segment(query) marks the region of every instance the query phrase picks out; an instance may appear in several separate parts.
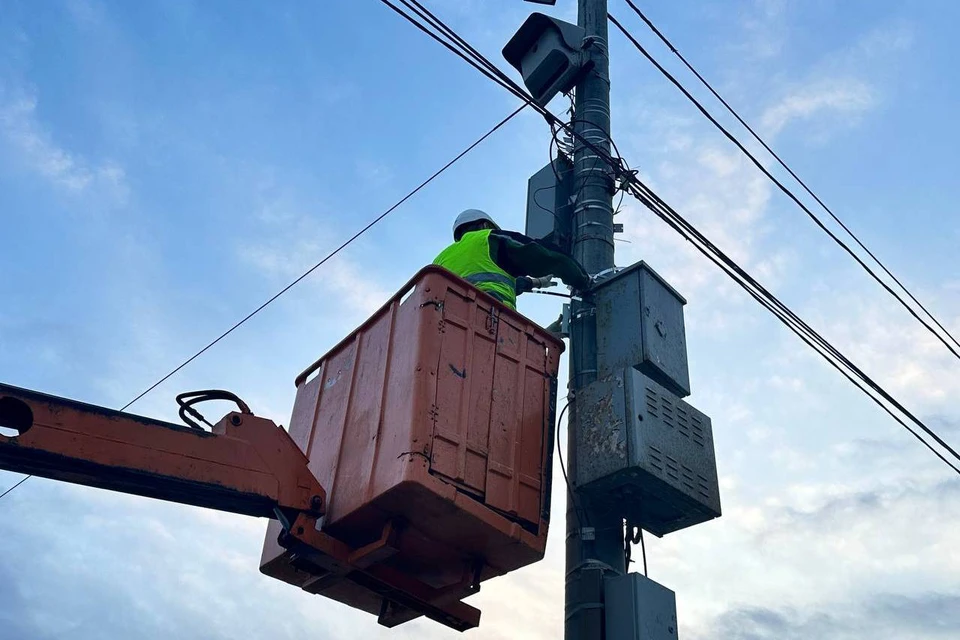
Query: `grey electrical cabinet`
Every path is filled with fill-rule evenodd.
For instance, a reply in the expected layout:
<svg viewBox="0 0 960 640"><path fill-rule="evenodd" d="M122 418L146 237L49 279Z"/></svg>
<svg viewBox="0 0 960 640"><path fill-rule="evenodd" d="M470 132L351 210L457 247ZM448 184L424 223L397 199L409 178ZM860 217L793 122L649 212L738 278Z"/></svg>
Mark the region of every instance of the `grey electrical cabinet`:
<svg viewBox="0 0 960 640"><path fill-rule="evenodd" d="M563 154L533 175L528 182L525 235L551 248L570 255L572 249L571 225L572 213L572 164Z"/></svg>
<svg viewBox="0 0 960 640"><path fill-rule="evenodd" d="M690 385L683 312L686 300L645 263L641 261L600 282L594 289L598 330L598 374L603 376L627 367L634 367L681 397L690 395Z"/></svg>
<svg viewBox="0 0 960 640"><path fill-rule="evenodd" d="M578 392L575 401L580 428L577 432L578 464L575 479L576 485L590 496L591 501L618 511L623 518L659 536L719 517L721 511L711 419L656 382L633 368L625 368L598 380Z"/></svg>
<svg viewBox="0 0 960 640"><path fill-rule="evenodd" d="M631 573L626 575L606 578L604 582L605 640L678 640L678 635L675 593L669 589L637 573Z"/></svg>

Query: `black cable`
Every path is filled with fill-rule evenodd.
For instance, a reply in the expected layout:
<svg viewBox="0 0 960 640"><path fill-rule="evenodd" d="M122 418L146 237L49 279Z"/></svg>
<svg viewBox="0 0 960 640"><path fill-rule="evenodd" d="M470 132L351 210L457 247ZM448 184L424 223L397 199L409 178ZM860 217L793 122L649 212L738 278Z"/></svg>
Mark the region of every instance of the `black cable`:
<svg viewBox="0 0 960 640"><path fill-rule="evenodd" d="M566 294L555 292L536 290L537 289L527 292L529 293L559 297L568 299L572 299L574 297L570 294Z"/></svg>
<svg viewBox="0 0 960 640"><path fill-rule="evenodd" d="M548 156L550 161L550 165L556 180L557 184L561 184L562 180L554 161L553 148L554 144L557 144L557 161L562 156L566 158L570 156L568 155L561 146L557 137L559 132L551 124L551 139L548 148Z"/></svg>
<svg viewBox="0 0 960 640"><path fill-rule="evenodd" d="M644 576L648 576L648 571L646 553L642 527L633 524L628 521L625 523L624 536L624 548L625 566L629 571L629 566L632 562L632 545L641 544Z"/></svg>
<svg viewBox="0 0 960 640"><path fill-rule="evenodd" d="M607 160L613 169L616 177L627 170L622 165L622 161L618 162L609 159L609 154L581 135L571 126L544 107L536 103L523 87L519 85L483 55L478 52L453 30L422 5L414 0L399 0L406 6L440 30L443 35L432 32L414 17L406 13L390 0L379 0L385 5L486 76L513 94L519 99L543 116L550 127L558 127L566 131L583 145ZM415 5L420 9L415 9L410 6ZM443 37L453 40L453 44Z"/></svg>
<svg viewBox="0 0 960 640"><path fill-rule="evenodd" d="M401 4L439 33L435 33L413 16L405 12L390 0L381 0L382 3L486 76L509 91L543 115L552 128L555 141L558 131L554 129L555 124L581 140L585 146L598 154L591 173L599 167L603 157L609 155L574 130L577 122L591 125L604 132L603 128L588 120L574 117L569 123L563 123L551 112L544 107L535 103L525 90L427 8L416 0L399 0ZM606 141L612 146L617 157L621 158L615 143L609 133L605 133ZM618 173L616 169L629 171L621 159L617 165L611 165L615 169L614 182ZM574 197L576 201L586 185L582 185ZM559 183L560 179L551 160L551 165Z"/></svg>
<svg viewBox="0 0 960 640"><path fill-rule="evenodd" d="M228 401L236 404L240 412L248 415L252 413L247 404L235 394L228 391L211 389L213 390L202 390L178 394L175 399L180 408L178 413L182 421L190 427L197 430L206 431L197 423L197 419L212 428L214 427L193 405L216 400Z"/></svg>
<svg viewBox="0 0 960 640"><path fill-rule="evenodd" d="M824 224L822 220L805 205L799 199L794 193L779 180L688 91L680 82L655 59L613 15L608 14L608 18L639 51L673 84L684 94L705 117L713 124L770 180L789 198L806 213L811 220L866 271L873 279L891 295L922 325L933 335L956 357L960 360L960 352L949 343L927 322L888 284L884 281L844 242Z"/></svg>
<svg viewBox="0 0 960 640"><path fill-rule="evenodd" d="M584 518L586 514L581 515L581 509L573 487L569 479L563 459L562 448L560 441L560 424L563 416L571 404L569 400L561 411L557 419L555 428L557 449L561 469L569 495L580 529L584 529Z"/></svg>
<svg viewBox="0 0 960 640"><path fill-rule="evenodd" d="M534 102L530 96L521 88L487 59L476 51L460 37L454 34L455 45L445 40L442 36L432 32L412 16L406 13L390 0L379 0L384 4L436 41L479 71L484 75L512 93L520 99L543 115L550 121L559 121L556 117L544 108ZM424 16L430 22L437 22L444 24L427 10L420 11L413 9L419 15ZM408 0L401 0L406 7L411 8ZM444 29L453 33L451 29L443 25Z"/></svg>
<svg viewBox="0 0 960 640"><path fill-rule="evenodd" d="M429 184L522 111L527 105L523 104L499 122L495 126L456 156L396 203L375 218L317 263L215 339L123 406L119 411L124 411L188 365L197 358L222 340L301 281L386 217ZM13 487L0 495L1 499L32 476L28 475Z"/></svg>
<svg viewBox="0 0 960 640"><path fill-rule="evenodd" d="M878 395L898 409L959 460L960 456L934 432L858 368L848 359L741 268L654 194L643 183L638 183L645 191L634 191L630 193L690 242L789 328L884 410L946 464L960 475L960 469L948 460L878 398L863 386L865 384ZM850 370L845 371L834 358Z"/></svg>
<svg viewBox="0 0 960 640"><path fill-rule="evenodd" d="M13 491L18 487L28 480L34 476L30 475L27 475L14 485L5 491L0 495L0 499L1 499Z"/></svg>
<svg viewBox="0 0 960 640"><path fill-rule="evenodd" d="M643 562L644 576L648 576L648 569L647 558L645 548L645 544L642 527L638 527L638 534L639 542L641 546L642 556Z"/></svg>
<svg viewBox="0 0 960 640"><path fill-rule="evenodd" d="M560 216L554 211L545 207L538 201L537 196L541 192L550 190L554 190L558 187L554 184L553 186L541 187L535 190L532 195L532 199L536 207L551 215L551 216L557 220L561 220ZM556 172L555 167L553 172Z"/></svg>
<svg viewBox="0 0 960 640"><path fill-rule="evenodd" d="M883 271L886 275L890 277L929 318L960 348L960 343L943 325L857 236L792 169L740 115L714 88L662 33L632 0L625 1L653 32L680 60L694 75L720 102L753 137L788 173L832 218Z"/></svg>
<svg viewBox="0 0 960 640"><path fill-rule="evenodd" d="M635 172L628 171L621 160L613 158L606 152L563 123L546 109L532 102L523 90L508 87L515 95L519 92L521 98L545 117L550 125L559 125L566 130L582 144L604 158L620 179L622 187L631 189L631 194L689 241L782 322L853 383L946 464L960 475L960 468L956 467L877 397L875 393L894 406L960 461L960 456L941 438L885 391L821 336L812 329L781 302L714 245L639 180ZM427 31L413 19L400 11L387 0L381 0L440 42L440 37ZM836 358L849 371L845 371L832 358ZM472 66L480 68L478 63L468 59ZM493 66L488 60L483 59L487 66Z"/></svg>
<svg viewBox="0 0 960 640"><path fill-rule="evenodd" d="M895 407L960 461L960 455L931 429L881 387L831 344L725 254L640 181L635 179L634 186L640 190L638 198L662 218L672 224L678 220L682 227L674 226L688 241L693 236L712 251L718 259L708 255L717 264L731 275L736 274L735 280L742 286L745 281L764 299L754 296L778 317L786 317L791 323L787 325L798 334L804 333L812 339L826 354L815 348L821 355L834 357L871 389ZM960 474L960 469L948 462L902 420L897 420L902 425L956 471ZM645 197L651 197L655 207L643 201ZM867 391L858 384L861 390Z"/></svg>

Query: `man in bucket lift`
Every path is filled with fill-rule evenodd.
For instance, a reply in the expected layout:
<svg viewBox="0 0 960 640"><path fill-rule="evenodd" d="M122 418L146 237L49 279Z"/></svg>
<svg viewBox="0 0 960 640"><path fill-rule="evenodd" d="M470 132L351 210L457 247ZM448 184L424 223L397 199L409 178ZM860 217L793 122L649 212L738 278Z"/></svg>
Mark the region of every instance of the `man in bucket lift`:
<svg viewBox="0 0 960 640"><path fill-rule="evenodd" d="M557 277L575 290L587 290L591 284L591 278L579 263L567 255L551 250L522 234L502 230L487 213L476 209L467 209L456 218L453 228L454 242L437 256L434 263L462 278L510 308L515 310L517 295L536 288L545 288L553 285L552 277Z"/></svg>

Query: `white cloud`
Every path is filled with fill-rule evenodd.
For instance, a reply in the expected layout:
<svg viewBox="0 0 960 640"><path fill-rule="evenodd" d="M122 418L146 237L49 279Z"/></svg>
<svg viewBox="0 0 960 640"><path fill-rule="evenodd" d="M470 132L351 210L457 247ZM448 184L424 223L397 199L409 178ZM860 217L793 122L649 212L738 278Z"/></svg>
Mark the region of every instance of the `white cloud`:
<svg viewBox="0 0 960 640"><path fill-rule="evenodd" d="M892 24L882 25L869 32L858 41L855 51L861 55L868 58L906 51L912 47L915 41L915 29L911 24L903 22L897 22Z"/></svg>
<svg viewBox="0 0 960 640"><path fill-rule="evenodd" d="M25 169L35 172L63 191L74 195L95 192L117 204L123 204L127 200L129 192L123 167L110 160L95 163L58 145L53 136L41 123L37 113L38 101L35 95L30 95L20 91L12 91L0 85L0 139L5 140L16 164Z"/></svg>
<svg viewBox="0 0 960 640"><path fill-rule="evenodd" d="M835 290L829 300L817 298L811 316L811 324L816 327L865 371L913 410L923 414L954 411L953 399L960 395L960 363L937 338L932 335L880 288L868 293L852 288ZM938 310L939 318L954 336L960 332L960 313L948 295L938 296L928 290L915 292L919 299L936 302L930 308Z"/></svg>
<svg viewBox="0 0 960 640"><path fill-rule="evenodd" d="M744 8L741 24L743 30L741 37L734 49L740 54L759 60L775 58L782 52L787 43L787 16L788 4L786 0L754 0Z"/></svg>
<svg viewBox="0 0 960 640"><path fill-rule="evenodd" d="M837 78L798 87L790 91L775 104L767 108L761 117L761 125L769 135L776 135L793 121L809 119L826 111L831 111L845 116L849 121L858 115L872 108L876 103L874 92L868 84L856 79L841 79Z"/></svg>
<svg viewBox="0 0 960 640"><path fill-rule="evenodd" d="M256 241L246 240L238 249L239 258L276 282L285 284L300 276L342 242L343 238L336 236L317 219L301 213L288 203L271 202L261 208L255 216L262 224ZM348 249L324 263L316 273L308 277L309 285L320 289L339 304L344 303L357 315L368 315L380 307L393 293L378 284L372 275L350 259ZM340 231L344 236L351 231Z"/></svg>

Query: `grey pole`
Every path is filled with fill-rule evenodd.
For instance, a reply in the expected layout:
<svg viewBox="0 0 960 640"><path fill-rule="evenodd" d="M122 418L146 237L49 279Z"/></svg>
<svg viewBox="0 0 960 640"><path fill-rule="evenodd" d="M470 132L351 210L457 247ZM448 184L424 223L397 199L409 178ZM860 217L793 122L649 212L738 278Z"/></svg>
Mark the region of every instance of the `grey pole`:
<svg viewBox="0 0 960 640"><path fill-rule="evenodd" d="M578 492L576 501L567 499L566 523L565 640L602 640L604 636L602 599L604 576L624 572L623 525L620 516L592 507ZM575 145L574 162L574 255L590 274L595 275L614 266L612 179L608 165L589 148L579 143ZM586 30L587 51L594 65L592 70L576 87L575 128L580 135L608 153L610 146L610 95L607 18L607 0L579 0L579 25ZM576 404L577 391L597 379L597 329L593 306L586 300L573 305L571 329L570 378L570 399L568 441L569 477L575 483L579 464L589 464L589 451L577 452L576 435L581 426L578 416L591 408Z"/></svg>

